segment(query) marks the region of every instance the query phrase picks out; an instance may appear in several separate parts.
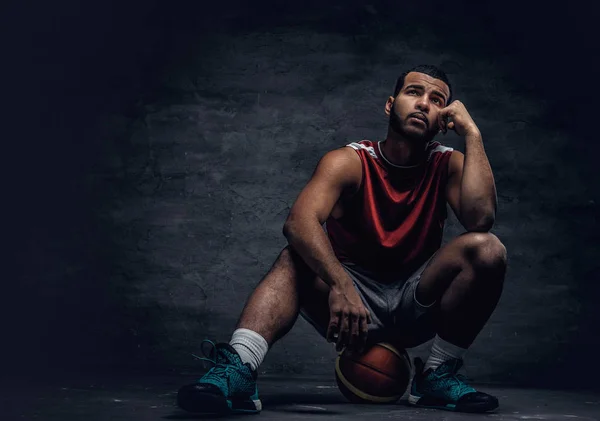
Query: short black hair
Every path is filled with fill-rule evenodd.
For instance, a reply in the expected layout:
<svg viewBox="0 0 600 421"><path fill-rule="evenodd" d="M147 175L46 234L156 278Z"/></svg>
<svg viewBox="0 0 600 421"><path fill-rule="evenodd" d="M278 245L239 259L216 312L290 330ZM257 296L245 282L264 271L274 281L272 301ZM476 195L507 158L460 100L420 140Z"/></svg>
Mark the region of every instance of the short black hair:
<svg viewBox="0 0 600 421"><path fill-rule="evenodd" d="M446 74L442 70L437 67L433 65L425 65L421 64L414 67L408 70L401 75L397 80L394 91L394 98L396 98L399 93L404 85L404 81L407 74L411 72L417 72L426 74L432 77L440 80L447 84L449 88L449 97L447 100L446 105L450 104L452 99L452 88L448 78Z"/></svg>

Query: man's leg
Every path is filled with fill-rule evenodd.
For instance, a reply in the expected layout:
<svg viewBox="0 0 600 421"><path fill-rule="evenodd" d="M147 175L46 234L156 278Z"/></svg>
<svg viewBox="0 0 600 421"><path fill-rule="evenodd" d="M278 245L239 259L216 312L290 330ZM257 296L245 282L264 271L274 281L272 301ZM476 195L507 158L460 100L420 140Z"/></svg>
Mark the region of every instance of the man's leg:
<svg viewBox="0 0 600 421"><path fill-rule="evenodd" d="M484 393L479 392L467 385L456 373L462 364L463 356L490 317L498 302L502 291L507 263L506 249L497 237L490 233L465 233L441 248L422 273L414 295L415 299L420 306L428 306L435 304L436 317L434 323L437 334L434 339L430 356L422 370L415 378L411 391L410 402L418 405L463 411L479 412L495 408L498 404L497 399Z"/></svg>
<svg viewBox="0 0 600 421"><path fill-rule="evenodd" d="M296 322L302 304L305 313L320 324L329 320L323 321L323 315L328 316L328 285L314 274L299 255L288 246L282 250L272 267L249 297L238 321L237 326L232 336L230 343L239 354L244 363L249 363L254 371L261 364L269 348L278 340L287 334Z"/></svg>
<svg viewBox="0 0 600 421"><path fill-rule="evenodd" d="M439 300L439 317L437 323L437 333L444 340L462 348L469 348L491 315L499 300L503 287L507 263L506 249L497 237L490 233L465 233L441 248L423 272L417 288L415 297L420 304L428 305Z"/></svg>
<svg viewBox="0 0 600 421"><path fill-rule="evenodd" d="M297 318L303 297L310 297L303 309L314 320L322 320L322 314L328 314L328 289L323 289L328 286L314 274L297 254L290 247L286 247L280 254L272 267L249 297L230 342L217 344L213 356L214 367L195 383L183 386L178 393L178 403L180 407L191 412L234 413L257 413L262 409L256 385L257 369L264 358L270 346L289 331Z"/></svg>
<svg viewBox="0 0 600 421"><path fill-rule="evenodd" d="M237 323L237 329L241 328L253 330L262 336L270 346L289 332L296 320L299 313L301 289L306 290L315 283L315 274L310 270L301 257L288 246L281 252L272 267L249 297ZM325 291L314 291L318 293L325 294ZM327 295L324 302L327 303ZM324 311L328 311L326 307Z"/></svg>

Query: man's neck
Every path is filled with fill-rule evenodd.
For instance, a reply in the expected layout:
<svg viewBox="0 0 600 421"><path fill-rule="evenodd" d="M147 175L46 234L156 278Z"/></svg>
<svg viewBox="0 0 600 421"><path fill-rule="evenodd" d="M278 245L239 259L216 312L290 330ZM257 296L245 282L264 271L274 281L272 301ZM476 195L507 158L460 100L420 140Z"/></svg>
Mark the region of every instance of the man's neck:
<svg viewBox="0 0 600 421"><path fill-rule="evenodd" d="M416 166L422 163L425 159L425 155L426 143L408 140L396 133L390 130L384 142L381 143L381 148L386 159L395 165L408 167L412 166Z"/></svg>

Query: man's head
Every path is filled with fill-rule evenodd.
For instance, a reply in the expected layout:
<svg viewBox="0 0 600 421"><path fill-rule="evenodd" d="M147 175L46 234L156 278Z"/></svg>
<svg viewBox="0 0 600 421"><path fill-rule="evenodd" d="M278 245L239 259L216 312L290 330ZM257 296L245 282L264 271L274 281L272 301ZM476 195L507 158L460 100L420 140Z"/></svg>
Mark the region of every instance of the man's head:
<svg viewBox="0 0 600 421"><path fill-rule="evenodd" d="M398 79L394 91L394 95L387 99L385 111L390 116L389 123L391 129L406 139L418 141L429 142L438 133L441 128L438 124L438 112L451 102L452 92L450 83L445 73L433 65L419 65L403 73Z"/></svg>

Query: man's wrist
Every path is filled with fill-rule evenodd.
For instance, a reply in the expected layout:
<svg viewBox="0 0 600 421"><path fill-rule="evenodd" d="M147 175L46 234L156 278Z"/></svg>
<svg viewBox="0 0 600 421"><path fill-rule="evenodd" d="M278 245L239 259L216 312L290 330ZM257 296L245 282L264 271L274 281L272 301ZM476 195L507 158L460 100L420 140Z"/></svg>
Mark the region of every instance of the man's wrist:
<svg viewBox="0 0 600 421"><path fill-rule="evenodd" d="M335 278L335 280L332 280L330 287L333 291L340 292L345 292L349 287L353 286L353 284L351 278L347 275L348 274L344 271L342 275Z"/></svg>
<svg viewBox="0 0 600 421"><path fill-rule="evenodd" d="M481 133L476 125L472 125L474 126L470 126L466 131L465 137L481 137Z"/></svg>

